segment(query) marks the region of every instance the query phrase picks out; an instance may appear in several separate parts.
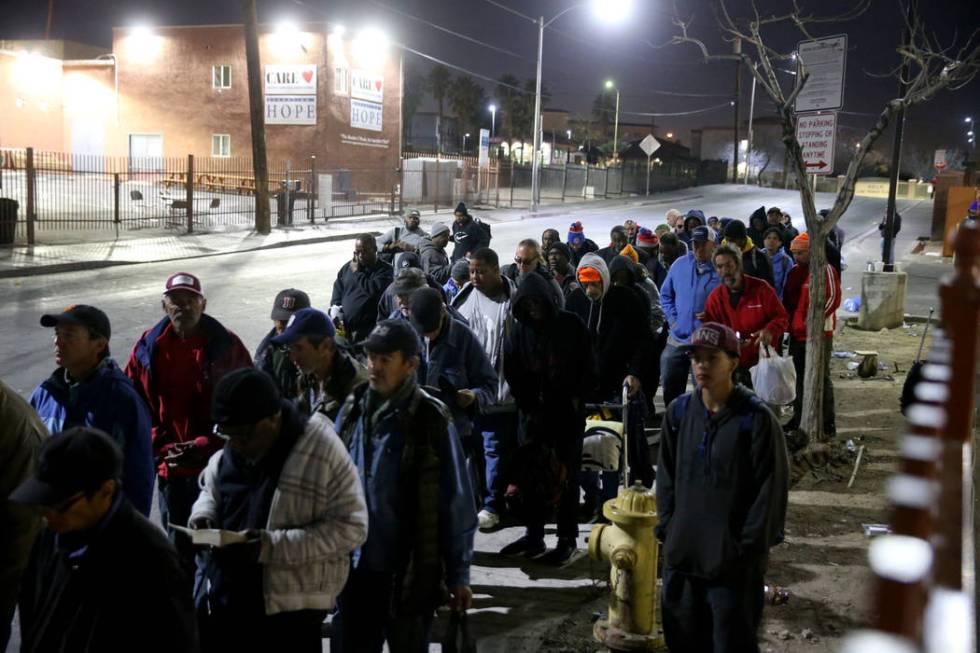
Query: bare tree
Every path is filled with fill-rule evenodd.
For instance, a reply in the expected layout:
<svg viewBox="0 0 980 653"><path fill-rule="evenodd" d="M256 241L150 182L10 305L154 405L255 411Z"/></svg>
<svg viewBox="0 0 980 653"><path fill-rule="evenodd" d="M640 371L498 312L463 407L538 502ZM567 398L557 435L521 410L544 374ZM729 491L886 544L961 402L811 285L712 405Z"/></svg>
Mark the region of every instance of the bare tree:
<svg viewBox="0 0 980 653"><path fill-rule="evenodd" d="M826 238L853 200L856 181L868 152L900 110L929 100L943 89L955 90L969 83L980 69L980 29L975 31L962 43L943 44L927 29L920 16L910 13L911 20L905 19L909 39L896 49L902 62L892 72L902 78L904 93L888 100L874 124L862 137L856 156L850 161L844 180L832 207L826 215L818 214L810 184L800 184L800 195L810 242L810 271L809 294L810 298L824 298L826 290ZM715 22L725 40L742 44L732 54L712 53L704 40L693 35L690 30L694 18L683 20L675 7L674 24L679 32L667 44L694 45L705 60L725 60L742 62L774 105L782 124L782 139L787 151L789 166L801 180L808 178L800 144L795 137L796 119L793 105L810 76L805 68L795 77L792 87L784 88L777 74L777 63L791 61L792 53L778 51L766 43L777 35L785 38L787 26L811 40L819 30L861 17L870 6L872 0L859 0L843 14L819 16L802 9L800 0L788 0L784 13L762 13L756 0L751 1L752 16L745 20L732 18L724 0L713 0ZM807 345L804 391L805 398L801 427L812 439L825 440L822 421L823 387L826 342L823 336L825 320L823 301L810 301L807 319ZM905 18L907 9L899 0L895 4Z"/></svg>

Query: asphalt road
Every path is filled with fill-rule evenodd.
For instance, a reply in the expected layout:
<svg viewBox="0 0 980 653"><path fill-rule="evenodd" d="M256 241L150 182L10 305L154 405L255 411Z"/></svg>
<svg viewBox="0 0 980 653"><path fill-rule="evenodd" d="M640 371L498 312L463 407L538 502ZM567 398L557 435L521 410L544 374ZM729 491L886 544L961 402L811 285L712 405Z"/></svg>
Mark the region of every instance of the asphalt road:
<svg viewBox="0 0 980 653"><path fill-rule="evenodd" d="M39 326L39 316L79 302L99 306L110 316L113 332L110 345L115 358L123 365L140 333L162 317L160 302L164 281L174 271L188 271L200 276L208 300L207 311L239 335L249 348L254 348L270 327L269 313L275 293L288 286L307 290L316 306L327 307L336 272L351 255L352 242L342 241L161 263L133 265L97 270L0 280L0 325L0 377L25 395L53 370L52 331ZM547 216L493 224L493 246L498 250L502 263L510 261L517 242L526 237L539 238L545 228L557 228L564 236L571 221L582 220L587 236L605 246L610 228L630 218L651 227L662 222L665 211L674 206L660 198L632 205L596 205L564 212L557 206L546 207ZM736 186L714 186L688 189L666 197L689 198L676 204L676 209L701 208L706 214L747 218L759 205L778 205L794 216L794 224L802 228L802 214L796 192ZM880 240L875 227L886 206L883 199L856 198L840 223L846 233L845 253L851 265L844 278L845 297L860 292L860 274L867 260L880 258ZM908 250L916 236L928 233L929 202L900 203L905 221L898 248L899 256ZM820 197L829 205L830 195ZM384 223L372 226L383 230Z"/></svg>

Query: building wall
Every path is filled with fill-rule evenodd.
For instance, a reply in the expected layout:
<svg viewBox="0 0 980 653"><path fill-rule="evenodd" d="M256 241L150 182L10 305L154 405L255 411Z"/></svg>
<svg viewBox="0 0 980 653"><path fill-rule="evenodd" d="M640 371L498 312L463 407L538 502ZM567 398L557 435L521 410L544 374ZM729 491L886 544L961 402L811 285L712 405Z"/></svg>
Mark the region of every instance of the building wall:
<svg viewBox="0 0 980 653"><path fill-rule="evenodd" d="M64 151L62 71L61 61L33 54L8 52L0 52L0 148L18 148L33 147L38 150L53 151Z"/></svg>
<svg viewBox="0 0 980 653"><path fill-rule="evenodd" d="M162 134L164 157L211 157L212 134L229 134L231 156L251 157L252 150L243 26L224 26L157 28L151 37L138 37L125 29L115 29L113 50L119 62L120 110L120 137L114 144L115 153L127 154L130 134ZM294 168L306 168L314 154L318 171L348 169L358 187L377 185L379 191L390 190L388 182L399 163L400 141L400 61L390 54L374 65L347 40L326 34L324 24L306 24L296 33L286 36L273 32L271 27L260 26L260 57L262 66L273 64L311 64L316 66L316 125L266 125L267 156L271 165L289 160ZM351 128L351 97L335 93L334 68L343 61L348 70L368 70L383 75L382 131ZM225 90L212 88L212 68L215 64L231 66L231 87Z"/></svg>

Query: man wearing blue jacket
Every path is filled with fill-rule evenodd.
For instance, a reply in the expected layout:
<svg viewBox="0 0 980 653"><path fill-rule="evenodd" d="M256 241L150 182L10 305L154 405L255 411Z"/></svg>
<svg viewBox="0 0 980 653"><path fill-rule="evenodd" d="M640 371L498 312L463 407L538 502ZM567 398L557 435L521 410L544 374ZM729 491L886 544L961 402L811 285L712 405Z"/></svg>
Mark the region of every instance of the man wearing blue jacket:
<svg viewBox="0 0 980 653"><path fill-rule="evenodd" d="M470 572L477 521L473 497L461 445L446 407L417 386L416 371L419 361L419 336L406 320L383 320L375 328L363 343L368 356L369 383L358 388L348 397L336 420L337 431L348 446L363 483L368 510L368 539L353 555L350 578L339 598L339 613L335 619L331 649L346 653L380 653L386 640L391 651L426 651L434 610L447 602L452 610L466 611L471 605Z"/></svg>
<svg viewBox="0 0 980 653"><path fill-rule="evenodd" d="M700 326L707 297L721 283L711 261L715 243L706 226L698 226L691 231L691 242L693 251L675 261L670 268L661 290L661 303L669 328L667 344L661 356L661 375L665 408L678 396L685 392L690 369L690 361L687 353L678 348L689 343L691 334Z"/></svg>
<svg viewBox="0 0 980 653"><path fill-rule="evenodd" d="M140 513L149 515L152 499L155 473L151 447L151 421L148 407L127 377L110 356L109 343L111 328L108 317L100 309L91 306L79 304L70 306L60 313L42 315L40 325L54 329L54 346L57 369L33 391L30 403L52 435L76 426L93 427L105 432L121 447L124 459L122 483L123 493Z"/></svg>

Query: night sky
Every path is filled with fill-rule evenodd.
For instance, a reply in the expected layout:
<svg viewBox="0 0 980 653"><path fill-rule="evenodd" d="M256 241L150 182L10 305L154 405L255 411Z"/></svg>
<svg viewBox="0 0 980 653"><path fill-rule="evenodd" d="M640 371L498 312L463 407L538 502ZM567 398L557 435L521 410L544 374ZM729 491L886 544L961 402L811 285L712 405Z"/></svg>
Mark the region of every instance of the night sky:
<svg viewBox="0 0 980 653"><path fill-rule="evenodd" d="M675 31L671 21L672 4L664 0L635 0L632 15L624 24L610 25L597 21L589 7L576 8L559 19L545 34L544 81L553 96L549 106L586 114L606 78L616 79L622 92L621 121L649 123L649 119L630 112L674 113L702 109L730 101L734 91L734 65L727 62L704 64L693 46L649 47L666 42ZM492 79L508 71L522 78L534 77L537 29L533 24L481 0L258 0L260 22L275 22L283 19L339 22L353 30L368 24L382 27L396 42ZM844 114L839 117L841 125L865 128L873 119L865 113L878 112L898 86L893 78L878 79L867 74L885 74L899 63L895 49L902 37L903 11L896 0L877 0L867 14L855 21L813 30L817 36L849 33ZM242 22L241 0L55 0L52 37L111 46L111 27L135 24L226 24ZM943 92L928 104L913 109L908 115L906 143L923 149L966 147L964 116L980 117L980 80L956 92ZM921 3L925 21L945 44L957 35L961 43L980 23L980 2L973 0L939 0ZM47 6L43 0L4 0L0 39L43 37ZM655 118L659 133L672 131L687 144L691 127L731 125L731 108L688 116ZM728 47L720 41L707 0L675 0L683 16L695 15L695 32L716 48ZM574 3L570 0L499 0L525 14L551 17ZM804 1L803 6L822 16L850 7L855 0ZM507 54L456 38L429 25L391 11L386 6L511 52ZM771 45L788 52L801 36L785 27L772 34ZM406 65L425 71L431 62L406 52ZM749 4L733 0L728 4L732 15L748 15ZM790 2L760 0L764 9L783 11ZM743 74L743 117L747 114L750 76ZM771 106L761 95L757 97L756 116L771 113ZM682 97L661 94L657 90L706 96ZM478 79L491 96L494 84Z"/></svg>

